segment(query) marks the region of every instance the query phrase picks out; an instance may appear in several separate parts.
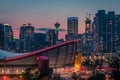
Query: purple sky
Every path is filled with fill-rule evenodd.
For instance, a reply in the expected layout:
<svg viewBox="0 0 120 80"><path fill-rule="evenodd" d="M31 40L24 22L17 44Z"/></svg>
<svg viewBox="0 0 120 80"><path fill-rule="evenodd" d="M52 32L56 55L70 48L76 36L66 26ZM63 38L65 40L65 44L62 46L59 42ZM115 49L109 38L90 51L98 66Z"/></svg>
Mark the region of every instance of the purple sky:
<svg viewBox="0 0 120 80"><path fill-rule="evenodd" d="M95 14L98 11L96 10L105 9L107 11L114 11L117 13L115 14L120 14L120 0L0 0L0 22L3 23L7 23L11 24L14 30L14 35L18 37L19 29L21 25L27 23L31 23L37 28L45 27L49 28L53 28L54 27L54 23L58 21L62 25L59 27L66 29L67 27L67 17L76 17L76 15L79 19L79 33L83 33L84 31L84 21L87 13ZM64 37L65 32L63 32L61 37ZM92 16L91 17L92 19Z"/></svg>

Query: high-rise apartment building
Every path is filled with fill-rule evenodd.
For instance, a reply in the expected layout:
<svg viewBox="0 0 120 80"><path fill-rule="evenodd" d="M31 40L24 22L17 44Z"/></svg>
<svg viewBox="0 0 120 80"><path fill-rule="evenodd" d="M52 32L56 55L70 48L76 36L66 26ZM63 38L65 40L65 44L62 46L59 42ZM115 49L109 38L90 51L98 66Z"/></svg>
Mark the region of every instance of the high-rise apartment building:
<svg viewBox="0 0 120 80"><path fill-rule="evenodd" d="M25 23L20 29L20 33L19 38L20 36L21 45L20 48L21 46L20 50L23 52L30 52L34 50L34 28L29 22L26 26Z"/></svg>
<svg viewBox="0 0 120 80"><path fill-rule="evenodd" d="M116 23L115 21L116 25L117 37L116 39L118 43L117 51L120 51L120 15L116 15Z"/></svg>
<svg viewBox="0 0 120 80"><path fill-rule="evenodd" d="M79 38L78 37L78 17L68 17L67 22L67 31L66 40L71 40Z"/></svg>
<svg viewBox="0 0 120 80"><path fill-rule="evenodd" d="M92 32L93 30L93 38L94 46L93 44L94 49L93 47L95 53L100 52L98 53L102 53L105 52L106 48L106 34L107 28L106 30L107 24L107 18L105 10L98 10L98 14L97 12L94 18L93 25L92 29L93 28Z"/></svg>
<svg viewBox="0 0 120 80"><path fill-rule="evenodd" d="M90 55L93 51L93 46L92 33L91 29L92 25L91 27L91 22L90 18L86 18L85 23L85 34L84 32L82 39L83 37L83 43L82 47L83 45L82 52L82 53L86 55Z"/></svg>
<svg viewBox="0 0 120 80"><path fill-rule="evenodd" d="M8 24L4 24L4 34L5 46L5 50L12 51L13 49L13 32L12 27Z"/></svg>
<svg viewBox="0 0 120 80"><path fill-rule="evenodd" d="M115 12L111 11L112 12L108 12L107 17L107 25L106 30L107 28L106 35L106 40L107 38L106 43L106 47L107 53L108 51L112 53L116 52L117 48L117 40L116 39L118 35L117 32L115 22L116 15L115 17Z"/></svg>
<svg viewBox="0 0 120 80"><path fill-rule="evenodd" d="M48 44L48 46L51 46L56 44L56 34L54 29L49 29L46 33L46 40Z"/></svg>
<svg viewBox="0 0 120 80"><path fill-rule="evenodd" d="M114 11L109 11L107 15L105 11L106 10L99 10L98 13L96 13L93 23L92 30L93 28L92 32L93 36L93 43L94 41L93 47L95 48L93 48L95 52L104 53L116 53L119 47L119 43L120 35L119 37L120 23L119 24L120 20L119 16L116 16Z"/></svg>
<svg viewBox="0 0 120 80"><path fill-rule="evenodd" d="M8 51L13 51L13 32L12 27L8 24L0 24L0 48Z"/></svg>
<svg viewBox="0 0 120 80"><path fill-rule="evenodd" d="M72 34L73 35L78 34L78 17L69 17L67 20L67 34Z"/></svg>
<svg viewBox="0 0 120 80"><path fill-rule="evenodd" d="M4 28L3 24L0 24L0 49L3 49L4 47Z"/></svg>
<svg viewBox="0 0 120 80"><path fill-rule="evenodd" d="M46 47L47 45L46 38L46 34L44 33L34 33L34 50L38 50Z"/></svg>

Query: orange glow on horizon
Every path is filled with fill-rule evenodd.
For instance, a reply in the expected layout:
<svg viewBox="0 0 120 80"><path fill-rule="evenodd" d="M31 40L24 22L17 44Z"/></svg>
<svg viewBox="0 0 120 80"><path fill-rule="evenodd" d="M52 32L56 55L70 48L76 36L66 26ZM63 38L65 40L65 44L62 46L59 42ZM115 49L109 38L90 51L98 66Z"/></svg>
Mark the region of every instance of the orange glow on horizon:
<svg viewBox="0 0 120 80"><path fill-rule="evenodd" d="M50 22L46 23L44 21L40 22L43 24L38 23L40 24L38 24L37 20L36 22L31 22L35 28L42 28L43 27L44 29L44 27L49 28L54 28L54 23ZM19 38L20 27L25 23L29 23L27 22L21 22L20 20L19 25L18 23L17 25L18 21L13 22L17 24L11 25L13 26L12 29L13 27L14 36L17 38ZM78 30L79 35L80 34L84 33L85 29L85 25L84 20L80 21L82 20L79 21ZM62 21L64 22L60 21L61 25L60 28L65 29L67 30L67 26L66 22ZM59 39L64 38L65 38L65 34L67 34L67 31L63 32L60 32L59 35ZM35 32L39 32L40 31L35 30ZM53 25L52 26L52 24L53 24ZM45 27L45 25L46 25L46 26ZM40 27L40 26L41 26L41 27Z"/></svg>
<svg viewBox="0 0 120 80"><path fill-rule="evenodd" d="M67 35L67 30L66 32L60 32L59 35L59 39L64 38L65 38L66 33ZM19 30L14 30L14 36L17 38L19 38ZM80 34L84 33L84 29L83 29L79 31L79 35Z"/></svg>

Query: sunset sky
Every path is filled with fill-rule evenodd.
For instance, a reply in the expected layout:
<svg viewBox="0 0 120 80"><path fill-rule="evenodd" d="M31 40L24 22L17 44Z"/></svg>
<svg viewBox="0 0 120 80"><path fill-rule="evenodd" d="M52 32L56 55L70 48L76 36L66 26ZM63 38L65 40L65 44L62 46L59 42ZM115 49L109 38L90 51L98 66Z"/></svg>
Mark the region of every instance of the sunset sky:
<svg viewBox="0 0 120 80"><path fill-rule="evenodd" d="M0 23L9 23L13 28L15 36L17 36L18 38L19 29L22 24L28 23L32 23L35 28L47 27L48 28L54 28L54 23L58 21L61 25L60 27L64 29L68 28L67 27L67 17L76 17L76 15L79 19L79 33L83 33L84 31L84 21L87 13L94 14L99 10L103 9L107 11L114 11L117 13L115 14L120 14L120 0L0 0ZM63 33L61 33L63 38L63 36L65 32ZM92 20L92 15L91 18Z"/></svg>

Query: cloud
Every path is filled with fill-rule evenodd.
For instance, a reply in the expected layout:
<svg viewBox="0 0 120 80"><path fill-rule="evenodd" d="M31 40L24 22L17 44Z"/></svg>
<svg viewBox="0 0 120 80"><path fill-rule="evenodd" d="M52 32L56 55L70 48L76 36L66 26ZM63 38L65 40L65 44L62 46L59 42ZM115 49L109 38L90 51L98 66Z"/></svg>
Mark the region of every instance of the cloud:
<svg viewBox="0 0 120 80"><path fill-rule="evenodd" d="M53 28L38 28L37 30L41 31L45 31L45 32L49 30L56 30ZM61 32L65 32L67 30L63 29L60 28L59 31Z"/></svg>

